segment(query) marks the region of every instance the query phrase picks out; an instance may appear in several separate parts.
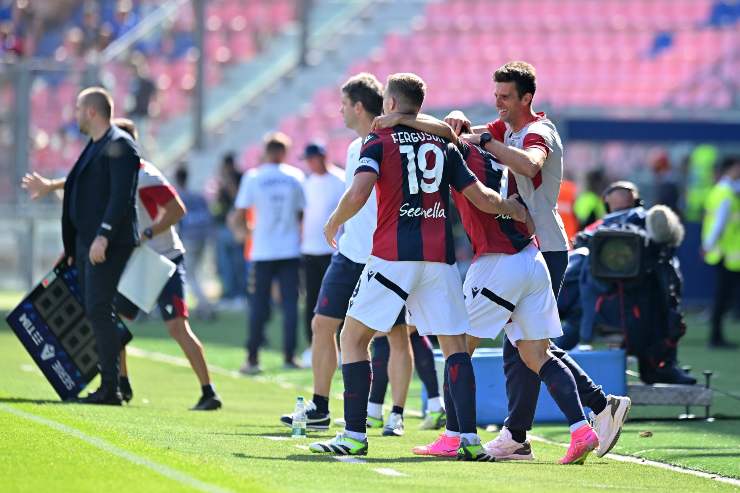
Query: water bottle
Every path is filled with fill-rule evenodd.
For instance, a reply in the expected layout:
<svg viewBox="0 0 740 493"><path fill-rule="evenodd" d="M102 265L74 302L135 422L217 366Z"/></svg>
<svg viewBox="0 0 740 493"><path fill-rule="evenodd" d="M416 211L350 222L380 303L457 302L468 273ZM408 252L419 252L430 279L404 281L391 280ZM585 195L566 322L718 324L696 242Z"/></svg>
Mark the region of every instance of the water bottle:
<svg viewBox="0 0 740 493"><path fill-rule="evenodd" d="M306 437L306 428L307 420L304 400L303 396L298 396L292 419L292 438L302 438Z"/></svg>

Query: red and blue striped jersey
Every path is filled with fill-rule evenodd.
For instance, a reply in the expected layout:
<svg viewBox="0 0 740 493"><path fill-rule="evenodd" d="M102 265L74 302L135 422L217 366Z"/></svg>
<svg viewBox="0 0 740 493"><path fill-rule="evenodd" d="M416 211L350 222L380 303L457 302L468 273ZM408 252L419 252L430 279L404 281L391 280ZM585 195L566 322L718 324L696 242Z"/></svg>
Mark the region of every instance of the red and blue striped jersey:
<svg viewBox="0 0 740 493"><path fill-rule="evenodd" d="M364 141L360 157L360 164L355 173L371 171L379 175L376 185L378 208L378 222L373 238L372 255L386 260L397 261L424 261L454 264L455 260L450 218L449 187L461 191L476 181L475 175L468 169L459 150L445 139L404 126L397 126L370 134Z"/></svg>
<svg viewBox="0 0 740 493"><path fill-rule="evenodd" d="M533 237L528 234L526 224L521 222L515 221L508 216L488 214L478 209L459 192L453 192L453 197L461 218L463 226L472 244L475 259L484 254L496 253L513 254L519 252L531 242ZM500 194L505 198L518 192L516 182L510 170L498 162L493 155L480 147L463 141L462 154L469 168L483 184Z"/></svg>

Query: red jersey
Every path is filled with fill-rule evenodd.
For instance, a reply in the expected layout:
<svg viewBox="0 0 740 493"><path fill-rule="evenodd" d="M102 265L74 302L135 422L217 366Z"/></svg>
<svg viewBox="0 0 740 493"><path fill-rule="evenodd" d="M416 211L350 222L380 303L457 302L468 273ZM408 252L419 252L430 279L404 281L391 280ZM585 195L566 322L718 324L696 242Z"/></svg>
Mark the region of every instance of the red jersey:
<svg viewBox="0 0 740 493"><path fill-rule="evenodd" d="M528 234L526 224L521 222L515 221L508 216L488 214L478 209L461 194L453 191L454 200L460 215L463 226L471 241L475 259L481 255L493 253L515 254L527 246L532 240L533 236ZM498 162L493 155L480 147L463 141L463 150L462 154L469 168L483 184L500 194L505 198L518 192L516 183L509 169Z"/></svg>
<svg viewBox="0 0 740 493"><path fill-rule="evenodd" d="M427 261L454 264L455 260L449 206L449 186L461 191L476 181L476 177L468 168L456 147L443 138L403 126L397 126L370 134L364 141L360 156L360 163L355 173L371 171L377 173L378 179L376 185L378 208L377 226L373 238L372 255L386 260L397 261Z"/></svg>

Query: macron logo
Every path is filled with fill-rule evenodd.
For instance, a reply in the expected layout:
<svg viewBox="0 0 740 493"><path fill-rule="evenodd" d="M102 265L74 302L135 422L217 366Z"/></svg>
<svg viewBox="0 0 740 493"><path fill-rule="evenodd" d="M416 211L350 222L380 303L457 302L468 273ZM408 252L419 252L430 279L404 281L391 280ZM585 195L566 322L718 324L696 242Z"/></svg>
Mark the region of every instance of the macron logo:
<svg viewBox="0 0 740 493"><path fill-rule="evenodd" d="M41 354L41 358L43 361L47 361L55 356L55 350L53 346L49 344L45 344L42 350Z"/></svg>

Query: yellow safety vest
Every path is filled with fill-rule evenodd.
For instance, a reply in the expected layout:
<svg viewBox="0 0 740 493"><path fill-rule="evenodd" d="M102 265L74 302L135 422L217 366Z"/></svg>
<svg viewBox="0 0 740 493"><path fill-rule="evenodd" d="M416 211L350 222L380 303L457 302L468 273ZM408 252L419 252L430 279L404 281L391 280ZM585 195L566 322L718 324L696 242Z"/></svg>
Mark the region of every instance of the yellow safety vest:
<svg viewBox="0 0 740 493"><path fill-rule="evenodd" d="M718 183L711 190L705 203L705 216L702 231L702 239L706 240L712 230L717 219L717 212L722 202L727 199L731 200L730 214L725 227L715 246L709 251L705 253L705 260L708 264L715 265L722 261L727 269L731 271L740 271L740 198L734 191L731 185L724 183Z"/></svg>

